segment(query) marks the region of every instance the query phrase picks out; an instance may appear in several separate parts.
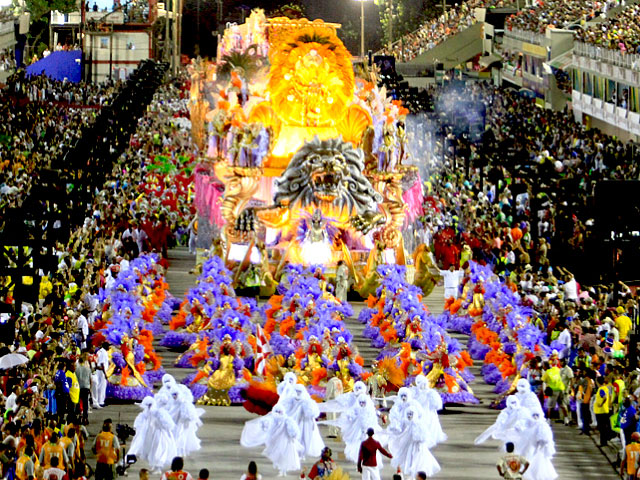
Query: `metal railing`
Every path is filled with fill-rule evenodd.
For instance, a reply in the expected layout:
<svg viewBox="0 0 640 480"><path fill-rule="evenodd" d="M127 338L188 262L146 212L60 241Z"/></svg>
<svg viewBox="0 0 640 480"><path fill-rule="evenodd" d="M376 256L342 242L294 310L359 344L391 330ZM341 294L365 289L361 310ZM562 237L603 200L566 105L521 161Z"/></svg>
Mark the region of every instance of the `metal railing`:
<svg viewBox="0 0 640 480"><path fill-rule="evenodd" d="M640 54L628 53L624 54L618 50L610 49L591 44L576 41L574 44L574 55L586 57L595 60L635 71L640 71Z"/></svg>
<svg viewBox="0 0 640 480"><path fill-rule="evenodd" d="M530 43L537 45L544 46L545 35L532 31L516 28L511 29L513 30L505 30L504 36L514 38L518 40Z"/></svg>

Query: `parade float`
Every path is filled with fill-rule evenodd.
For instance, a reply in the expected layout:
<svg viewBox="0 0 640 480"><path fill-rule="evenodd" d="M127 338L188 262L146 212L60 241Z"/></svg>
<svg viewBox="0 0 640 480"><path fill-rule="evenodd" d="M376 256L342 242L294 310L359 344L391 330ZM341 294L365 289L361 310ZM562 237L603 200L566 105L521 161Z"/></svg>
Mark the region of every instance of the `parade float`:
<svg viewBox="0 0 640 480"><path fill-rule="evenodd" d="M205 155L196 171L196 203L201 224L221 238L220 252L227 263L261 264L263 277L261 285L274 288L285 264L323 265L330 273L340 259L350 268L355 290L365 297L376 285L376 266L382 263L405 264L407 259L402 232L408 221L421 213L422 187L418 172L409 162L404 120L409 111L376 86L375 72L362 68L362 77L356 77L351 56L337 35L338 25L316 20L265 17L263 11L254 10L245 24L229 26L219 46L218 63L192 62L191 115L193 137Z"/></svg>

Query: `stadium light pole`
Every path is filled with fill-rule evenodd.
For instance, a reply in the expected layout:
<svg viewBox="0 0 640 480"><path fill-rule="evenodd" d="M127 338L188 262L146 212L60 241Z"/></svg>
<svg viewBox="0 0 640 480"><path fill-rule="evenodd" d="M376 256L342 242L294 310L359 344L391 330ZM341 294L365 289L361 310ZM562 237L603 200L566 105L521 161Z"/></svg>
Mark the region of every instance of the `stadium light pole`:
<svg viewBox="0 0 640 480"><path fill-rule="evenodd" d="M360 17L360 55L362 59L364 59L365 53L365 34L364 11L364 3L369 0L357 0L360 4L361 8Z"/></svg>

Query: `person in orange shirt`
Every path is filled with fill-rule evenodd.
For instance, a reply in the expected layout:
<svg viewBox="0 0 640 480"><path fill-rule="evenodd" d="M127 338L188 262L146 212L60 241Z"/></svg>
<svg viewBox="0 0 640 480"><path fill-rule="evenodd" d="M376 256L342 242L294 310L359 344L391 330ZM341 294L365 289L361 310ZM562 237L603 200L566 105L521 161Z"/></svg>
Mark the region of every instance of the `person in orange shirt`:
<svg viewBox="0 0 640 480"><path fill-rule="evenodd" d="M638 468L638 463L640 459L640 444L638 443L640 440L640 433L634 432L631 436L631 443L625 447L620 467L620 475L626 480L637 480Z"/></svg>
<svg viewBox="0 0 640 480"><path fill-rule="evenodd" d="M192 476L187 472L183 470L184 465L184 461L182 457L174 457L171 463L171 471L164 472L160 480L193 480Z"/></svg>
<svg viewBox="0 0 640 480"><path fill-rule="evenodd" d="M15 475L17 480L34 480L35 471L35 467L33 459L33 450L31 446L26 446L23 453L16 462Z"/></svg>
<svg viewBox="0 0 640 480"><path fill-rule="evenodd" d="M66 452L62 446L58 444L58 433L52 432L47 443L44 444L40 452L39 461L42 466L45 470L51 467L51 460L54 456L59 459L58 466L63 469L69 464L69 460L67 456Z"/></svg>
<svg viewBox="0 0 640 480"><path fill-rule="evenodd" d="M116 436L111 432L112 420L107 418L103 424L102 431L96 437L92 450L96 455L97 460L95 474L95 480L113 480L115 476L114 468L119 456L120 445Z"/></svg>

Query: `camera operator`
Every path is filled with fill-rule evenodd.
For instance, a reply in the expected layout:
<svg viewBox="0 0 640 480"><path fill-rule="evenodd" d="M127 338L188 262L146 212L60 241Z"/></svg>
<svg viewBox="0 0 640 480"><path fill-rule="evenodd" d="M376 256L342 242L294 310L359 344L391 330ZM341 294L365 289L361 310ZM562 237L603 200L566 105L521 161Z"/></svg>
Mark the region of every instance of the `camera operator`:
<svg viewBox="0 0 640 480"><path fill-rule="evenodd" d="M95 472L95 480L113 480L115 477L114 467L119 458L120 445L116 436L111 432L112 424L112 419L106 419L103 424L102 431L96 437L92 451L96 454L97 462Z"/></svg>

